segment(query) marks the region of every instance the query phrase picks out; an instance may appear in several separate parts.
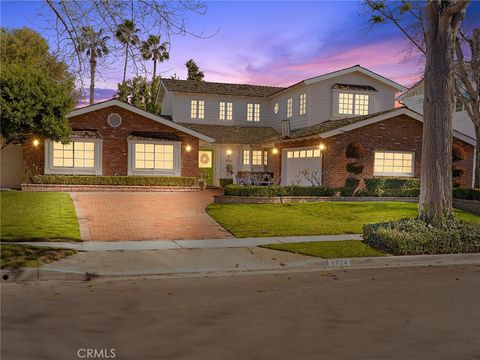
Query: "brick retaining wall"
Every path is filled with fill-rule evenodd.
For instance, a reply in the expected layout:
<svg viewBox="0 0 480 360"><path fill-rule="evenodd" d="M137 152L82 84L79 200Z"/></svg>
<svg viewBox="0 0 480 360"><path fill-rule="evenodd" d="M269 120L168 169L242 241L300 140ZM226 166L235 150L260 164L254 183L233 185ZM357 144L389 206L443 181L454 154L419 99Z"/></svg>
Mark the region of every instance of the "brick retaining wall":
<svg viewBox="0 0 480 360"><path fill-rule="evenodd" d="M474 213L478 215L480 215L480 201L476 200L475 200L454 199L453 200L453 205L455 208Z"/></svg>
<svg viewBox="0 0 480 360"><path fill-rule="evenodd" d="M289 203L325 202L332 201L350 201L361 202L366 201L371 202L388 201L411 202L418 202L418 198L394 197L329 197L307 196L290 196L268 197L258 197L236 196L228 196L221 195L217 196L214 196L214 203L221 204L266 204Z"/></svg>
<svg viewBox="0 0 480 360"><path fill-rule="evenodd" d="M35 191L46 192L50 191L55 192L190 192L199 191L202 189L197 186L188 187L174 186L129 186L95 185L73 185L51 184L22 184L22 191L30 192Z"/></svg>

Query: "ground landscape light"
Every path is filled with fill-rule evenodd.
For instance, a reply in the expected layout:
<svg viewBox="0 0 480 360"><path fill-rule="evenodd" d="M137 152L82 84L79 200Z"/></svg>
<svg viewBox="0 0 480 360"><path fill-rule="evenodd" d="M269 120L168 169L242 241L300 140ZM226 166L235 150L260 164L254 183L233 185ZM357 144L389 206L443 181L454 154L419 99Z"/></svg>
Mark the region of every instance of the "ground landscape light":
<svg viewBox="0 0 480 360"><path fill-rule="evenodd" d="M33 142L33 146L36 147L39 145L39 140L38 139L34 139Z"/></svg>

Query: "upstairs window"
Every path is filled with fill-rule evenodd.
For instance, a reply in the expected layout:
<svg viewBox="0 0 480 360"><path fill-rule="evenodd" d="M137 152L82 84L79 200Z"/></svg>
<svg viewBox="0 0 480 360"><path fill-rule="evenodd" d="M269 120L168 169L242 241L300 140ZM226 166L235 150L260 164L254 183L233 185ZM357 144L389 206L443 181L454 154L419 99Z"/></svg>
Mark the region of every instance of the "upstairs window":
<svg viewBox="0 0 480 360"><path fill-rule="evenodd" d="M204 101L202 100L191 100L191 118L194 119L198 118L199 119L204 119Z"/></svg>
<svg viewBox="0 0 480 360"><path fill-rule="evenodd" d="M263 163L264 165L268 165L268 151L266 150L264 150L264 154L263 152L264 156Z"/></svg>
<svg viewBox="0 0 480 360"><path fill-rule="evenodd" d="M252 165L262 165L262 151L260 150L253 150L252 155Z"/></svg>
<svg viewBox="0 0 480 360"><path fill-rule="evenodd" d="M338 114L343 115L367 115L369 112L369 95L365 94L342 93L338 93Z"/></svg>
<svg viewBox="0 0 480 360"><path fill-rule="evenodd" d="M458 97L456 97L455 108L455 112L459 112L463 111L463 104L460 98Z"/></svg>
<svg viewBox="0 0 480 360"><path fill-rule="evenodd" d="M260 104L254 104L251 103L247 104L247 121L253 121L257 122L260 121Z"/></svg>
<svg viewBox="0 0 480 360"><path fill-rule="evenodd" d="M304 93L300 95L299 104L299 114L301 115L305 115L306 113L306 93Z"/></svg>
<svg viewBox="0 0 480 360"><path fill-rule="evenodd" d="M274 105L274 113L277 114L278 114L279 109L279 105L277 101Z"/></svg>
<svg viewBox="0 0 480 360"><path fill-rule="evenodd" d="M250 150L243 150L242 155L242 164L245 165L250 165Z"/></svg>
<svg viewBox="0 0 480 360"><path fill-rule="evenodd" d="M53 167L87 168L94 168L95 166L94 162L95 154L95 143L91 142L75 141L65 145L58 142L53 142Z"/></svg>
<svg viewBox="0 0 480 360"><path fill-rule="evenodd" d="M287 118L291 118L293 114L293 100L292 98L288 98L287 101Z"/></svg>
<svg viewBox="0 0 480 360"><path fill-rule="evenodd" d="M233 118L233 103L229 102L220 102L219 105L219 119L222 120L232 120Z"/></svg>

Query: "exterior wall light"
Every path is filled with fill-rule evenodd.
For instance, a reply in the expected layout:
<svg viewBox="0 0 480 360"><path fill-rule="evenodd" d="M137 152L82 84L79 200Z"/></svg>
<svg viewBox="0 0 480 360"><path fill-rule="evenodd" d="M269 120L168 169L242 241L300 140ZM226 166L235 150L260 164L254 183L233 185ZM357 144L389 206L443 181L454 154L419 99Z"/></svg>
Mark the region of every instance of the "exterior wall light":
<svg viewBox="0 0 480 360"><path fill-rule="evenodd" d="M186 151L189 152L193 149L192 148L191 145L187 145L186 147Z"/></svg>
<svg viewBox="0 0 480 360"><path fill-rule="evenodd" d="M273 154L277 154L278 153L278 149L277 148L273 148L272 152Z"/></svg>
<svg viewBox="0 0 480 360"><path fill-rule="evenodd" d="M38 147L39 143L39 140L38 139L34 139L33 141L33 145L34 147Z"/></svg>
<svg viewBox="0 0 480 360"><path fill-rule="evenodd" d="M226 152L226 153L228 156L232 155L232 150L231 149L227 149Z"/></svg>
<svg viewBox="0 0 480 360"><path fill-rule="evenodd" d="M326 147L322 142L319 146L320 151L324 151L326 148Z"/></svg>

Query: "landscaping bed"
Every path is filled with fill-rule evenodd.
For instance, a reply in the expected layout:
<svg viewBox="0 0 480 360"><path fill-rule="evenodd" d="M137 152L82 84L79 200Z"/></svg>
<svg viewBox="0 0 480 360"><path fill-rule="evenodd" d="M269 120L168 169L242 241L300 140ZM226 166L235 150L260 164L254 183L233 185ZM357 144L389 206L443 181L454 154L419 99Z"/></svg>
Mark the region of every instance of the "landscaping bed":
<svg viewBox="0 0 480 360"><path fill-rule="evenodd" d="M63 175L36 175L32 177L32 184L45 184L68 185L94 185L117 186L160 186L193 187L197 185L195 177L152 176L97 176Z"/></svg>
<svg viewBox="0 0 480 360"><path fill-rule="evenodd" d="M262 245L261 247L276 250L284 251L328 259L338 258L371 257L385 256L388 254L381 252L358 240L345 240L343 241L329 241L307 242L293 243L271 244Z"/></svg>
<svg viewBox="0 0 480 360"><path fill-rule="evenodd" d="M79 226L73 202L69 194L61 193L27 193L15 191L0 192L1 213L0 218L0 233L1 241L80 241L80 233Z"/></svg>
<svg viewBox="0 0 480 360"><path fill-rule="evenodd" d="M44 247L38 247L8 244L10 245L0 245L1 263L1 269L12 269L24 267L38 267L44 264L50 263L75 254L76 250Z"/></svg>
<svg viewBox="0 0 480 360"><path fill-rule="evenodd" d="M480 252L480 224L477 222L451 221L440 228L429 226L425 222L414 219L400 219L402 220L365 225L363 231L363 236L365 243L379 250L396 255L450 254L455 253L471 253Z"/></svg>
<svg viewBox="0 0 480 360"><path fill-rule="evenodd" d="M308 235L362 234L363 225L373 223L396 220L404 218L413 218L417 216L417 204L405 202L330 202L278 204L212 204L207 209L208 214L214 218L218 223L237 237L297 236ZM468 221L479 222L480 216L455 209L455 213L459 219Z"/></svg>

